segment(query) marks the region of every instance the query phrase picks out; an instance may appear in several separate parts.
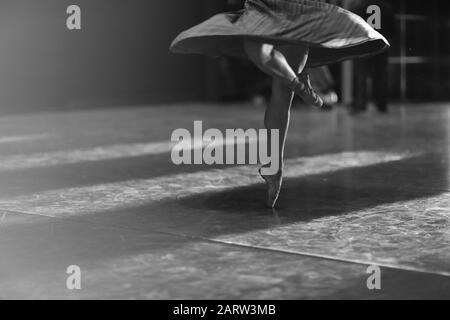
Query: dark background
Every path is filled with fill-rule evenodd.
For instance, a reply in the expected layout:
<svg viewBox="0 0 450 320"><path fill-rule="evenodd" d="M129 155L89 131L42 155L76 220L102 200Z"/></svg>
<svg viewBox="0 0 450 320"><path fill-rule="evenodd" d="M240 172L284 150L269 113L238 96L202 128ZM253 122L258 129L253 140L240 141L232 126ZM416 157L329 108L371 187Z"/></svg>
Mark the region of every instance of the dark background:
<svg viewBox="0 0 450 320"><path fill-rule="evenodd" d="M174 55L167 51L172 39L181 31L224 9L226 0L167 0L161 1L139 0L78 0L74 1L58 0L0 0L0 110L5 112L71 108L209 100L220 100L223 96L218 62L199 56ZM449 2L444 0L396 0L391 2L396 7L399 38L393 45L390 69L392 100L444 100L450 98L450 9ZM82 31L69 31L66 27L66 8L71 4L78 4L82 9Z"/></svg>

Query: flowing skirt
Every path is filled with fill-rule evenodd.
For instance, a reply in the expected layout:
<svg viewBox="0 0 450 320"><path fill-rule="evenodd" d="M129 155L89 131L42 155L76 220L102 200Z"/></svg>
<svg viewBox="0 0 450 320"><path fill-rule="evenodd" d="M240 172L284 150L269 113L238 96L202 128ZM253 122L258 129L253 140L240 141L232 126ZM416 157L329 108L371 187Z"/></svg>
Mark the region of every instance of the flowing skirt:
<svg viewBox="0 0 450 320"><path fill-rule="evenodd" d="M311 48L307 67L315 67L349 59L373 55L386 50L389 46L388 41L359 16L337 6L314 0L247 0L243 10L218 14L204 22L181 33L173 42L170 48L174 53L202 54L215 57L225 55L241 58L247 58L243 46L243 39L252 39L276 45L305 45Z"/></svg>

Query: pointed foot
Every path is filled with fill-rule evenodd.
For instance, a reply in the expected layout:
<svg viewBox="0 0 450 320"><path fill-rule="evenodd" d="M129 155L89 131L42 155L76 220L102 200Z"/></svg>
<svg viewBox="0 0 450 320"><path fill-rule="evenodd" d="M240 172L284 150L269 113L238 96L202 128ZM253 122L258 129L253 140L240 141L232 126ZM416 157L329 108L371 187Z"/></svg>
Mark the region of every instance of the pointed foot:
<svg viewBox="0 0 450 320"><path fill-rule="evenodd" d="M261 170L259 170L261 177L265 180L267 188L267 200L266 204L268 208L272 209L276 207L275 206L279 197L282 185L282 173L281 171L275 175L267 176L265 176L261 174Z"/></svg>
<svg viewBox="0 0 450 320"><path fill-rule="evenodd" d="M291 84L291 88L296 94L302 98L305 103L319 109L323 107L324 103L323 99L315 92L311 84L309 76L307 73L301 73L294 79Z"/></svg>

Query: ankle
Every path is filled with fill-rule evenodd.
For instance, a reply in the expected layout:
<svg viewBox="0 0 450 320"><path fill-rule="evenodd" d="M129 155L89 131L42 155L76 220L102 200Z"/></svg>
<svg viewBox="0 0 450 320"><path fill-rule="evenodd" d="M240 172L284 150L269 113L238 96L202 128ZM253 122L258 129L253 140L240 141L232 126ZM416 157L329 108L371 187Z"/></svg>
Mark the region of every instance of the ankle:
<svg viewBox="0 0 450 320"><path fill-rule="evenodd" d="M289 85L290 89L294 91L299 91L297 90L304 91L306 87L306 86L302 80L298 76L291 80L291 81Z"/></svg>

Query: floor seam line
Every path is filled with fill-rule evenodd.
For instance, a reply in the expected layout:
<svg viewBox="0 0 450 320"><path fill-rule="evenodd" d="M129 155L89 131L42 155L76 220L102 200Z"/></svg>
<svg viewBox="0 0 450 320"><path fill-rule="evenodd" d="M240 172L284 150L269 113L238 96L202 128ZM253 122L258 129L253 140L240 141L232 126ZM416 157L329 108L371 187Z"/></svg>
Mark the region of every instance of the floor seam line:
<svg viewBox="0 0 450 320"><path fill-rule="evenodd" d="M237 244L225 242L219 240L205 239L200 238L200 239L208 241L215 243L251 249L267 251L285 254L326 260L344 263L351 264L363 265L368 266L374 265L388 269L401 271L418 273L438 276L445 277L450 277L450 273L442 272L435 272L422 269L411 268L392 265L381 263L368 262L355 260L346 259L324 255L310 253L304 252L298 252L280 249L270 248L266 247L254 246L242 244Z"/></svg>
<svg viewBox="0 0 450 320"><path fill-rule="evenodd" d="M145 230L138 228L128 226L102 225L94 220L90 220L70 217L68 218L64 218L33 213L9 210L0 209L0 211L4 211L5 213L18 214L30 216L36 216L60 221L67 219L75 223L80 223L86 225L93 224L108 228L131 230L175 237L178 238L185 238L229 246L249 249L257 251L265 251L288 255L306 257L326 260L350 264L365 265L367 266L374 265L394 270L412 272L439 276L446 277L450 277L450 273L442 272L436 272L428 271L424 269L403 267L381 263L372 263L359 260L353 260L330 256L303 252L298 252L286 250L250 245L235 243L214 239L204 237L185 234L178 234L167 231L158 231L153 229Z"/></svg>

